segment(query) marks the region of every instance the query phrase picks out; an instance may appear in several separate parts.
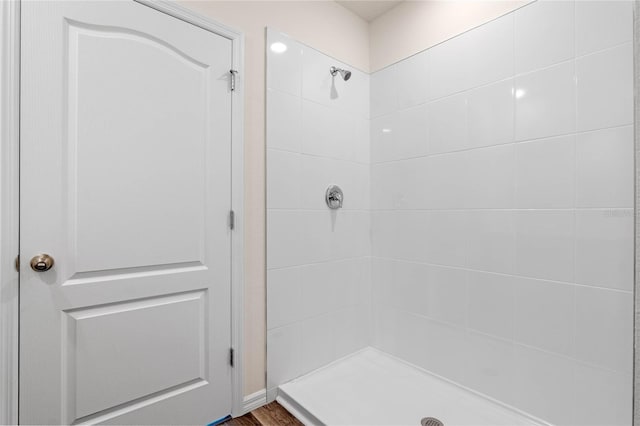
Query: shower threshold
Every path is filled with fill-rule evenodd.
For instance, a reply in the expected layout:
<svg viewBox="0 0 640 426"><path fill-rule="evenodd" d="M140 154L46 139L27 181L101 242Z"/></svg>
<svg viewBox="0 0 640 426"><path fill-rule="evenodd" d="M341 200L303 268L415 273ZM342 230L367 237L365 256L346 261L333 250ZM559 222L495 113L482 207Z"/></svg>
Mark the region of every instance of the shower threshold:
<svg viewBox="0 0 640 426"><path fill-rule="evenodd" d="M420 426L422 418L433 417L442 422L444 426L493 426L548 425L548 423L535 419L452 383L430 374L373 348L366 348L356 353L296 379L279 387L277 401L306 425L409 425Z"/></svg>

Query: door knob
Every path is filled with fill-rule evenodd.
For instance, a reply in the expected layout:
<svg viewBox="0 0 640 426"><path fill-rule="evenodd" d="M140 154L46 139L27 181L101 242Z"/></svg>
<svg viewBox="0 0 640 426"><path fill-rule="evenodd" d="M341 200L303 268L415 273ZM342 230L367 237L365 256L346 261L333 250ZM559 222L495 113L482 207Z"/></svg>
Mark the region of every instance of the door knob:
<svg viewBox="0 0 640 426"><path fill-rule="evenodd" d="M54 259L50 255L46 254L40 254L33 257L30 262L30 265L33 270L37 272L44 272L50 270L54 265Z"/></svg>

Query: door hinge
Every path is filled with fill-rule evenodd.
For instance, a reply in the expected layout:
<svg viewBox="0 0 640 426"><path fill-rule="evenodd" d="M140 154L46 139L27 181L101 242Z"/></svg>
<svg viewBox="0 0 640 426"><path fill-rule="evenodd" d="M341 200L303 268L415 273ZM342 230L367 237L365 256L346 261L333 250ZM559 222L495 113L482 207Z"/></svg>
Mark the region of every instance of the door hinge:
<svg viewBox="0 0 640 426"><path fill-rule="evenodd" d="M234 367L234 349L232 348L230 348L229 353L229 362L231 367Z"/></svg>
<svg viewBox="0 0 640 426"><path fill-rule="evenodd" d="M15 259L14 265L17 272L18 271L19 273L20 269L20 255L18 254Z"/></svg>
<svg viewBox="0 0 640 426"><path fill-rule="evenodd" d="M236 77L239 71L232 69L228 72L230 73L231 91L235 91L236 85Z"/></svg>
<svg viewBox="0 0 640 426"><path fill-rule="evenodd" d="M233 210L230 210L229 215L229 226L231 230L233 230L235 226L235 214Z"/></svg>

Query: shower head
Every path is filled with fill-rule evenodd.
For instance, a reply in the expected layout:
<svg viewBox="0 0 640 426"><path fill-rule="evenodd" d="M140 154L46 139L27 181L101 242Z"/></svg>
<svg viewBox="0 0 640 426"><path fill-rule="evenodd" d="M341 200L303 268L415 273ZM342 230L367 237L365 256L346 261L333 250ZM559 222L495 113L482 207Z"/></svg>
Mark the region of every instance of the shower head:
<svg viewBox="0 0 640 426"><path fill-rule="evenodd" d="M345 81L349 80L351 76L351 71L347 70L346 70L332 66L330 70L331 75L334 76L339 73L343 79Z"/></svg>

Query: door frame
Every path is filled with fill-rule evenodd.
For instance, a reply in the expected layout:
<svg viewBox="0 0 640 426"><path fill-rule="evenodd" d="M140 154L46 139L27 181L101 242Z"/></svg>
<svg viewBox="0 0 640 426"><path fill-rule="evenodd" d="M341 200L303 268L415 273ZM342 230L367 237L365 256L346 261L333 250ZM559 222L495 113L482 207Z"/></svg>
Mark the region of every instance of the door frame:
<svg viewBox="0 0 640 426"><path fill-rule="evenodd" d="M20 76L20 0L0 1L0 396L0 424L18 424L19 348L19 274L14 265L19 249L19 160L20 142L19 138ZM232 42L232 69L237 71L235 89L232 94L231 163L231 207L235 215L234 228L231 234L231 342L236 361L232 373L232 405L230 414L238 416L243 414L243 361L244 261L244 166L244 36L241 32L212 20L187 8L166 0L132 0L226 38Z"/></svg>

